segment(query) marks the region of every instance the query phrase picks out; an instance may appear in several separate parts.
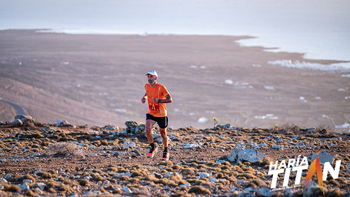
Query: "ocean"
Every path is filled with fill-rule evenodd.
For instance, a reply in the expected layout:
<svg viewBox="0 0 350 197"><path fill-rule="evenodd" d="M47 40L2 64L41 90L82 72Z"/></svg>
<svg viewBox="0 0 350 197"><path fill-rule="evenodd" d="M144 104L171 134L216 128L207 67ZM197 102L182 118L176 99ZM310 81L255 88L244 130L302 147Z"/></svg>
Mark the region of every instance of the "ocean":
<svg viewBox="0 0 350 197"><path fill-rule="evenodd" d="M240 40L239 44L243 46L262 46L273 52L285 51L305 53L305 58L314 59L350 61L350 1L346 0L252 0L182 0L174 1L164 0L160 1L154 0L141 1L133 0L106 0L102 1L88 0L0 0L0 30L13 29L46 29L50 32L61 32L73 34L156 34L165 35L169 34L206 35L230 35L235 36L248 35L256 38ZM344 64L350 67L350 63Z"/></svg>

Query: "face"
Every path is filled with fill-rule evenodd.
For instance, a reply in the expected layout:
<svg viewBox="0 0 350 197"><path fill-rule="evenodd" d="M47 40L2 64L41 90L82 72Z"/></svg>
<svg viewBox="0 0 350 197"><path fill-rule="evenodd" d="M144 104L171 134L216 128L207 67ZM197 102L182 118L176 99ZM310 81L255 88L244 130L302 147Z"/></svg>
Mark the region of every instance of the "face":
<svg viewBox="0 0 350 197"><path fill-rule="evenodd" d="M148 79L148 83L151 84L153 84L156 80L156 76L154 75L147 75Z"/></svg>

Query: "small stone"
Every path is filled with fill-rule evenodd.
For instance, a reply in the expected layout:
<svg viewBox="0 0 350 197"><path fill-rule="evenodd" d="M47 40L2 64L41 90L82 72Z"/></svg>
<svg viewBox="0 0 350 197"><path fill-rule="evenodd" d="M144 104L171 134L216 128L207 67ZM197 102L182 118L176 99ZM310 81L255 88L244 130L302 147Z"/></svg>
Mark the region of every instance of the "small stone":
<svg viewBox="0 0 350 197"><path fill-rule="evenodd" d="M169 172L165 174L164 177L165 178L167 178L171 176L172 174L173 173Z"/></svg>
<svg viewBox="0 0 350 197"><path fill-rule="evenodd" d="M233 162L237 162L246 161L251 162L262 161L265 157L266 156L262 153L253 148L245 149L241 147L236 147L230 154L227 158L229 161Z"/></svg>
<svg viewBox="0 0 350 197"><path fill-rule="evenodd" d="M126 172L125 174L124 172L124 176L131 177L132 174L130 172Z"/></svg>
<svg viewBox="0 0 350 197"><path fill-rule="evenodd" d="M261 196L265 196L266 197L271 196L271 195L273 192L271 189L265 186L262 186L261 188L257 193L261 195Z"/></svg>
<svg viewBox="0 0 350 197"><path fill-rule="evenodd" d="M0 183L7 183L7 180L2 178L0 178Z"/></svg>
<svg viewBox="0 0 350 197"><path fill-rule="evenodd" d="M164 177L160 174L155 172L153 172L153 174L156 178L160 179Z"/></svg>
<svg viewBox="0 0 350 197"><path fill-rule="evenodd" d="M130 148L128 147L136 148L136 146L135 142L132 142L122 147L125 149Z"/></svg>
<svg viewBox="0 0 350 197"><path fill-rule="evenodd" d="M38 187L42 190L44 190L46 186L46 184L44 183L36 183L35 182L34 187Z"/></svg>
<svg viewBox="0 0 350 197"><path fill-rule="evenodd" d="M185 184L180 185L180 188L192 186L188 183L187 183Z"/></svg>
<svg viewBox="0 0 350 197"><path fill-rule="evenodd" d="M43 191L41 189L37 188L35 189L35 193L39 194L39 195L43 193Z"/></svg>
<svg viewBox="0 0 350 197"><path fill-rule="evenodd" d="M211 177L210 177L209 182L215 183L219 181L215 178Z"/></svg>
<svg viewBox="0 0 350 197"><path fill-rule="evenodd" d="M200 178L206 178L210 176L209 173L201 172L200 173Z"/></svg>
<svg viewBox="0 0 350 197"><path fill-rule="evenodd" d="M25 183L21 185L17 185L20 187L21 191L26 191L30 189L29 185Z"/></svg>
<svg viewBox="0 0 350 197"><path fill-rule="evenodd" d="M24 183L32 183L33 181L28 179L24 179L23 182Z"/></svg>
<svg viewBox="0 0 350 197"><path fill-rule="evenodd" d="M33 174L37 175L36 174L40 172L41 172L41 170L36 170Z"/></svg>
<svg viewBox="0 0 350 197"><path fill-rule="evenodd" d="M183 147L186 149L191 149L196 148L201 145L197 143L192 143L194 144L187 144Z"/></svg>
<svg viewBox="0 0 350 197"><path fill-rule="evenodd" d="M127 194L131 194L131 190L127 187L125 185L122 189L122 191L126 193Z"/></svg>
<svg viewBox="0 0 350 197"><path fill-rule="evenodd" d="M318 156L320 163L322 163L329 162L331 165L334 159L334 157L325 151L321 151L317 156L317 154L313 154L311 158L311 161L314 161Z"/></svg>
<svg viewBox="0 0 350 197"><path fill-rule="evenodd" d="M304 147L306 145L302 142L298 142L295 146L299 146Z"/></svg>
<svg viewBox="0 0 350 197"><path fill-rule="evenodd" d="M281 146L274 144L272 148L275 149L276 149L280 150L281 148Z"/></svg>

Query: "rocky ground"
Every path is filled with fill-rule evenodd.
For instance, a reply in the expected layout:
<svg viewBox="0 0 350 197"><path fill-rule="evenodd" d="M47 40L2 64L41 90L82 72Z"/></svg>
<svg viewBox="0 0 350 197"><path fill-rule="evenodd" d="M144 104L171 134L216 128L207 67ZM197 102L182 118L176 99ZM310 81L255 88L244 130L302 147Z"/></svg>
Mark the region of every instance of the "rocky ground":
<svg viewBox="0 0 350 197"><path fill-rule="evenodd" d="M39 123L27 116L16 116L14 121L0 123L0 196L111 196L115 195L128 196L318 196L323 194L314 175L314 184L304 190L305 177L306 173L302 174L301 185L294 187L294 180L295 174L292 173L289 182L289 188L282 188L282 174L277 183L277 190L270 190L272 177L268 174L270 162L286 159L296 158L300 155L307 156L310 164L313 154L321 151L333 160L341 160L339 179L333 179L329 176L324 182L325 196L349 196L350 192L350 150L349 146L350 134L333 133L324 128L300 128L294 125L285 125L273 128L242 128L229 125L218 125L214 128L198 129L190 127L173 130L169 128L168 133L170 140L170 161L161 161L161 150L153 159L147 157L149 146L143 132L144 126L132 121L127 121L124 129L113 125L102 126L72 125L65 121L49 124ZM156 127L154 130L154 137L156 141L162 141ZM250 151L257 154L242 155L240 151ZM162 151L163 145L157 143Z"/></svg>

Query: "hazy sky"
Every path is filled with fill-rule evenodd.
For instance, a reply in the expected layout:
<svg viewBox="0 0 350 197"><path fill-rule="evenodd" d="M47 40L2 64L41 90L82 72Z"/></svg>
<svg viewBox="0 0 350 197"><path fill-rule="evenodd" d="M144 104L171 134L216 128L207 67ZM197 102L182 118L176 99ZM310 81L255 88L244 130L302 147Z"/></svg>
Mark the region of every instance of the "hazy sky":
<svg viewBox="0 0 350 197"><path fill-rule="evenodd" d="M233 35L248 35L260 37L258 39L245 41L245 45L261 45L271 47L280 47L282 51L307 52L310 57L325 59L337 59L350 60L350 45L344 43L350 43L350 0L337 0L333 1L325 0L263 0L220 0L212 1L204 0L184 1L158 1L154 0L142 1L130 0L106 1L86 0L0 0L0 29L22 29L47 28L70 33L103 33L140 34L145 32L153 34L167 33L180 34L210 34Z"/></svg>

